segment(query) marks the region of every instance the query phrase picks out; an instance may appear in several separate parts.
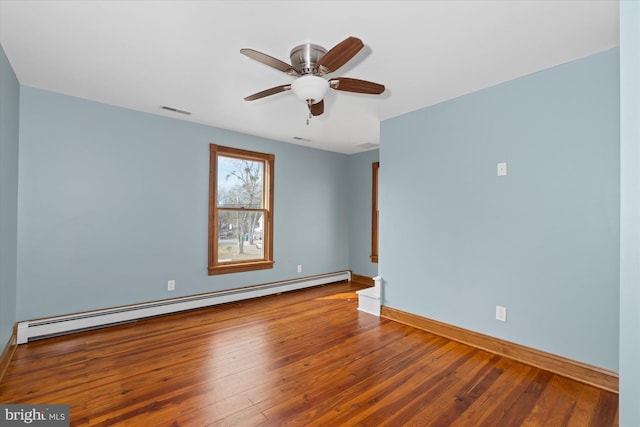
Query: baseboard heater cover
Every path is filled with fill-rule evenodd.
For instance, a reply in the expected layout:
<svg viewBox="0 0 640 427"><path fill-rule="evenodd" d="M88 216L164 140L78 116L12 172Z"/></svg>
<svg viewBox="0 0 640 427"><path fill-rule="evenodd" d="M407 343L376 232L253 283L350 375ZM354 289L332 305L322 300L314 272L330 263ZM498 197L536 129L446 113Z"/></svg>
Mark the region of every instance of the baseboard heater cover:
<svg viewBox="0 0 640 427"><path fill-rule="evenodd" d="M126 306L80 313L19 322L17 326L17 344L24 344L31 340L39 339L133 321L140 319L227 303L322 285L352 279L350 270L326 274L231 290L214 292Z"/></svg>

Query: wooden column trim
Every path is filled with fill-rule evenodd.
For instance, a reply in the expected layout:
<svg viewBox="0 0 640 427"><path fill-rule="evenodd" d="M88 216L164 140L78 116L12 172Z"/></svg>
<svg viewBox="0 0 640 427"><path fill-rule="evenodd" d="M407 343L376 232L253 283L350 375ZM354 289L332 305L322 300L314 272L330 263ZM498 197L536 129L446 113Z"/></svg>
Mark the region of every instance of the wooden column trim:
<svg viewBox="0 0 640 427"><path fill-rule="evenodd" d="M352 272L351 277L351 282L354 283L369 286L374 286L374 282L373 278L366 276L354 274Z"/></svg>
<svg viewBox="0 0 640 427"><path fill-rule="evenodd" d="M378 235L379 227L379 201L378 197L379 177L379 170L380 162L372 162L372 212L371 253L370 258L373 263L378 263L379 257L379 239Z"/></svg>
<svg viewBox="0 0 640 427"><path fill-rule="evenodd" d="M540 368L565 377L615 393L619 392L619 378L618 373L553 354L461 328L389 307L383 306L381 310L381 317L401 323L438 335L530 365Z"/></svg>

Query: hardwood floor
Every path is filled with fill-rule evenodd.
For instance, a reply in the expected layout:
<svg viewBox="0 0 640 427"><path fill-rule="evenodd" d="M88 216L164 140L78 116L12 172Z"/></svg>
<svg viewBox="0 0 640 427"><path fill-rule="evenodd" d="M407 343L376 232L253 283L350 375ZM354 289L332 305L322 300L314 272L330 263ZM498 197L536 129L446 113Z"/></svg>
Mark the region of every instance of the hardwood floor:
<svg viewBox="0 0 640 427"><path fill-rule="evenodd" d="M618 424L618 395L586 385L404 325L357 311L356 285L343 282L310 289L147 320L129 324L38 341L19 346L0 386L0 403L70 404L71 426L97 425L168 426L575 426L612 426Z"/></svg>

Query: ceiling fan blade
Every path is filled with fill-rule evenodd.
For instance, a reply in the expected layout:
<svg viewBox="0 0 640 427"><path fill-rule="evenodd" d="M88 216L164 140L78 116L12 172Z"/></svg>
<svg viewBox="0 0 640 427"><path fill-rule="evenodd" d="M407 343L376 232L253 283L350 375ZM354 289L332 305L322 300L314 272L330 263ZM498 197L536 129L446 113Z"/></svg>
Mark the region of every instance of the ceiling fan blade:
<svg viewBox="0 0 640 427"><path fill-rule="evenodd" d="M244 48L239 52L251 58L271 67L288 74L294 76L298 75L298 73L291 65L284 62L276 58L270 56L261 52L252 49Z"/></svg>
<svg viewBox="0 0 640 427"><path fill-rule="evenodd" d="M339 78L329 80L330 87L336 90L367 94L379 94L383 93L385 89L384 85L368 81L350 78L344 78Z"/></svg>
<svg viewBox="0 0 640 427"><path fill-rule="evenodd" d="M335 71L341 67L359 52L364 46L363 42L359 39L355 37L348 37L328 51L318 62L317 66L321 75L327 74Z"/></svg>
<svg viewBox="0 0 640 427"><path fill-rule="evenodd" d="M243 99L246 101L251 101L255 100L282 92L286 91L291 89L291 84L284 85L278 86L258 92L252 95L248 96Z"/></svg>
<svg viewBox="0 0 640 427"><path fill-rule="evenodd" d="M322 100L318 102L319 103L309 105L309 109L311 114L314 116L318 116L324 113L324 101Z"/></svg>

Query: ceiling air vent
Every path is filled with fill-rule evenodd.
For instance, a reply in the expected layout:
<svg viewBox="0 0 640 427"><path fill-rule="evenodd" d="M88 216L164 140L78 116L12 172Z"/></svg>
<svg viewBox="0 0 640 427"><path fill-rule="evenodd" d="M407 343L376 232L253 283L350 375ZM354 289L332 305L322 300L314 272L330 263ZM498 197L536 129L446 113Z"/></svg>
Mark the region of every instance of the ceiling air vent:
<svg viewBox="0 0 640 427"><path fill-rule="evenodd" d="M182 114L186 115L190 115L193 114L189 111L180 109L177 108L164 105L162 105L161 108L165 110Z"/></svg>
<svg viewBox="0 0 640 427"><path fill-rule="evenodd" d="M311 142L311 139L301 137L297 136L293 136L292 139L303 142Z"/></svg>

